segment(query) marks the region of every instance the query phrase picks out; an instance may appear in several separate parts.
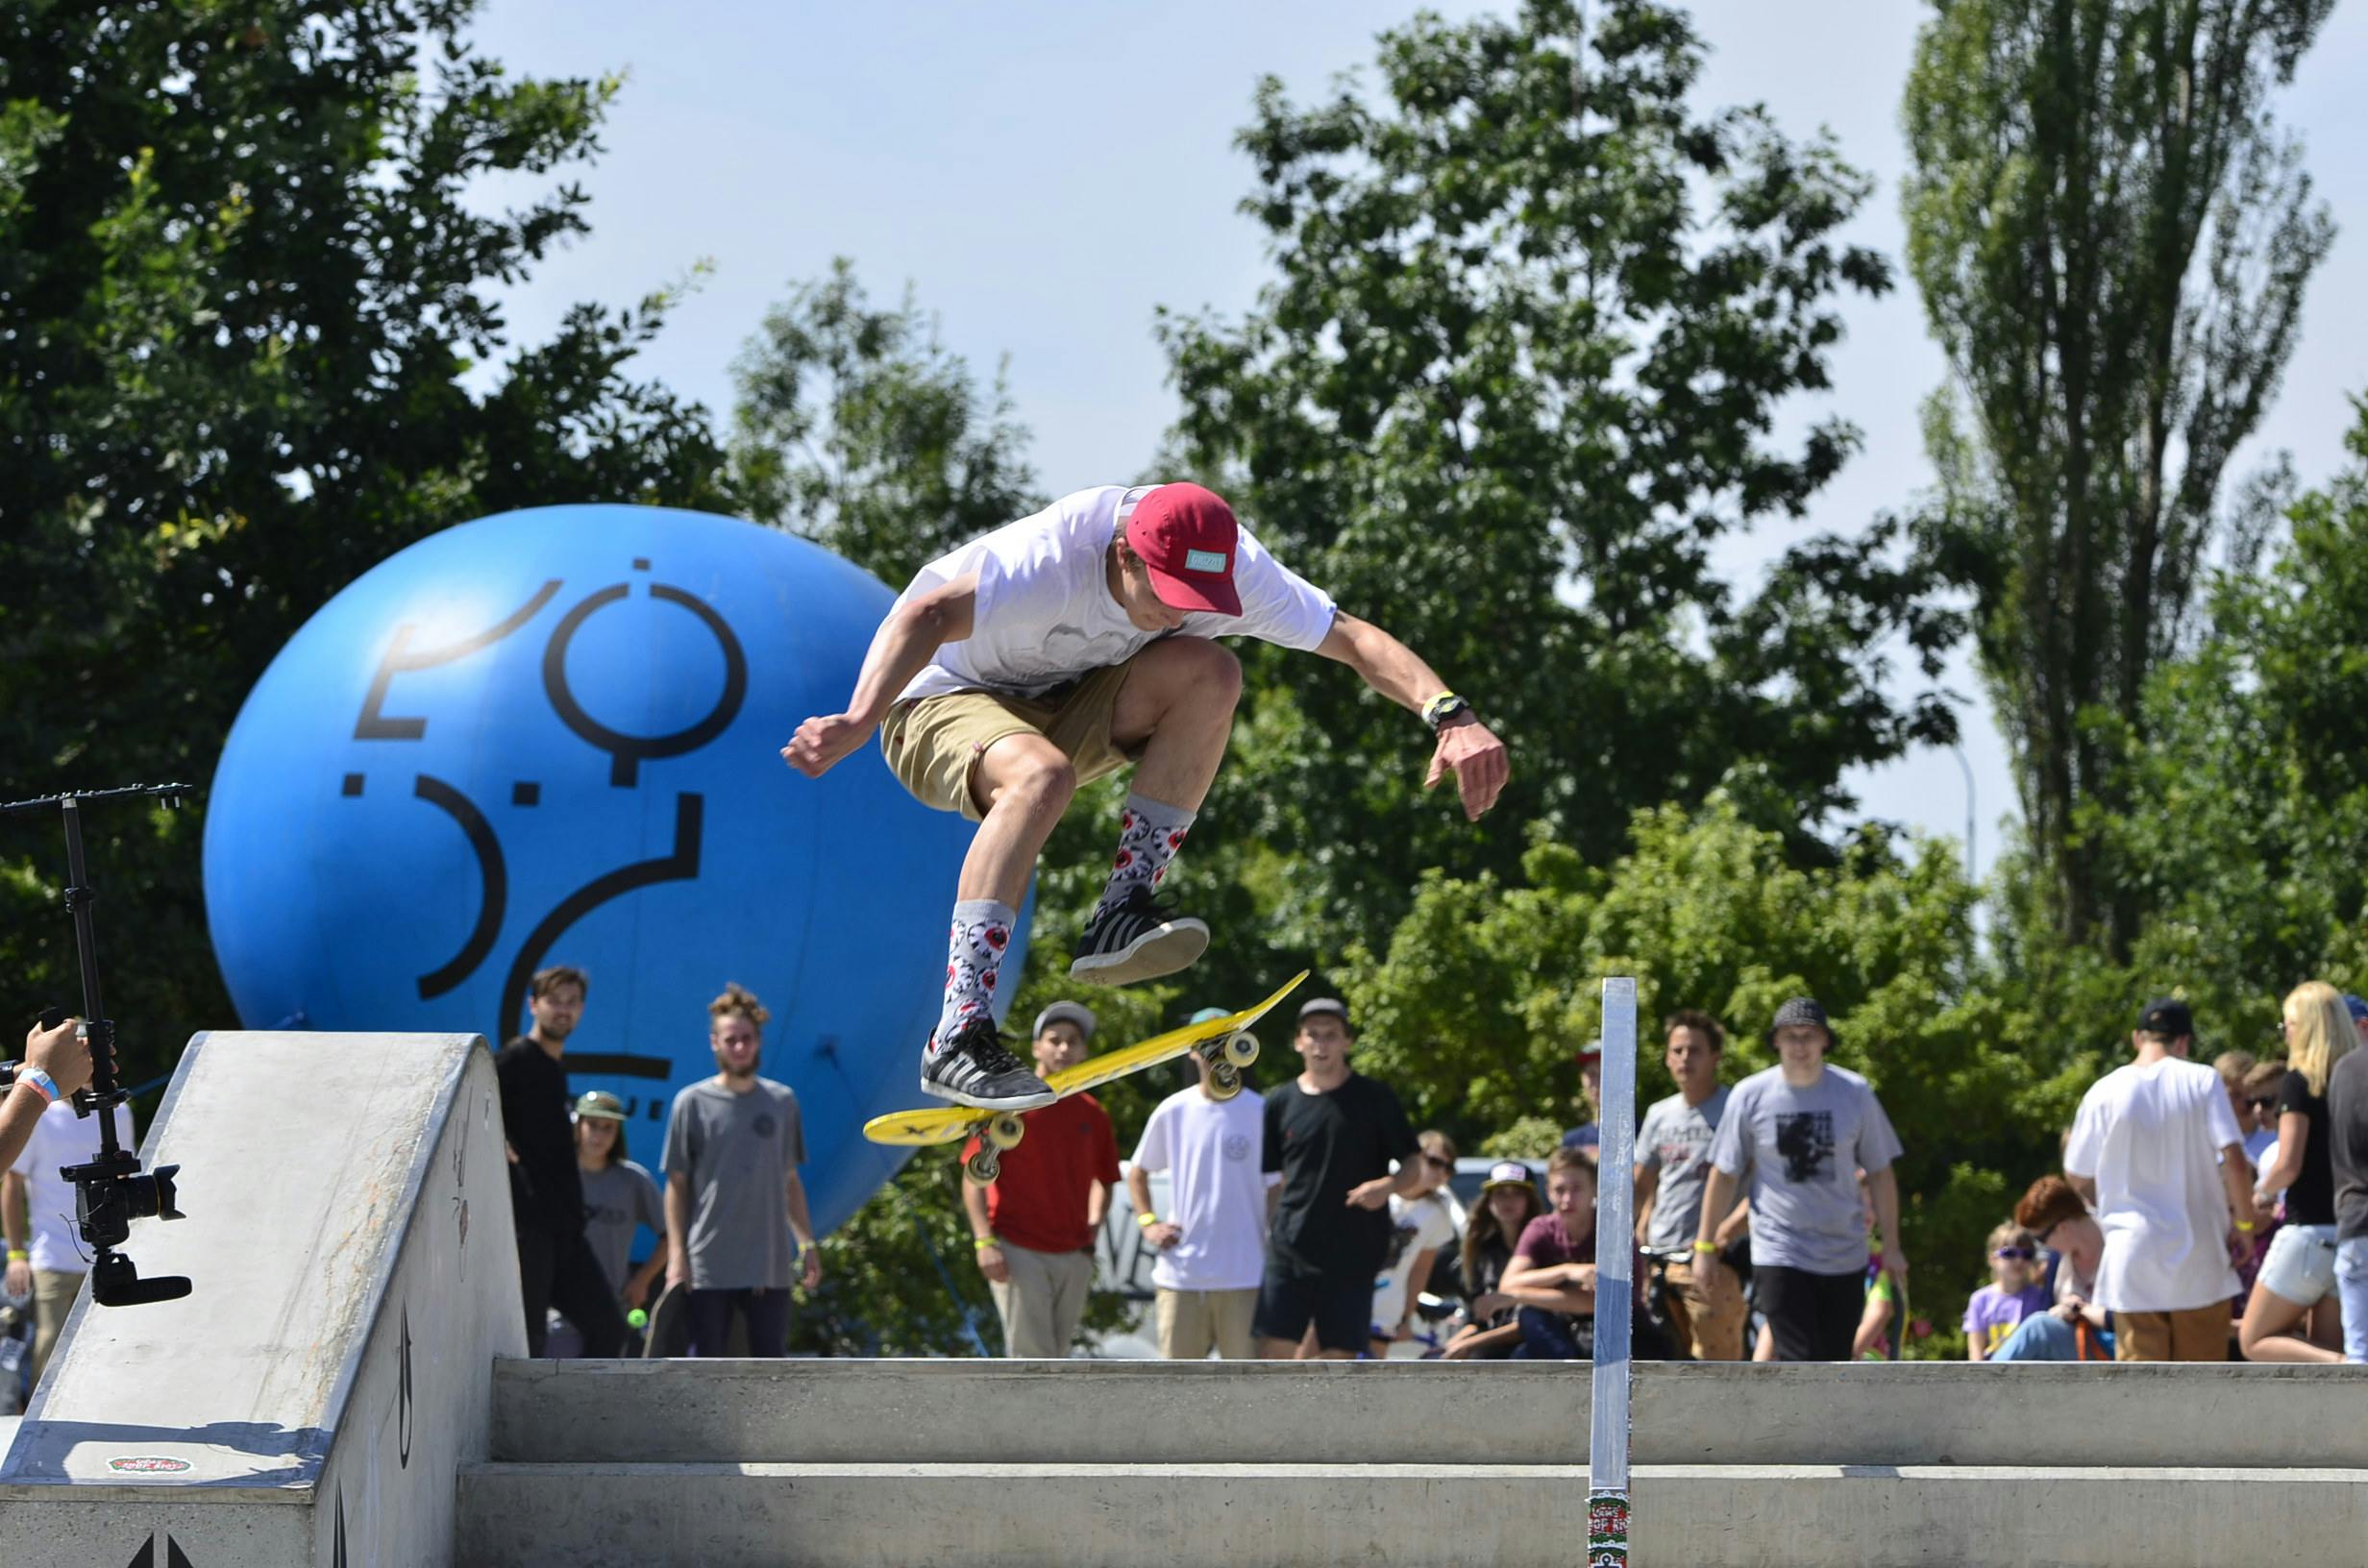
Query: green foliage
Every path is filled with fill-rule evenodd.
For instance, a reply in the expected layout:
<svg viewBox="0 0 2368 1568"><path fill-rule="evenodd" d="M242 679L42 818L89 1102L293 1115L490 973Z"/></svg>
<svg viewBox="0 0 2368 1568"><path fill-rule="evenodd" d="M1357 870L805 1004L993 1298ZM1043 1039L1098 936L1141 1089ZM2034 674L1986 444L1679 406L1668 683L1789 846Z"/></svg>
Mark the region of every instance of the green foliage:
<svg viewBox="0 0 2368 1568"><path fill-rule="evenodd" d="M1907 1149L1899 1164L1908 1249L1929 1288L1980 1269L1984 1236L2032 1178L2054 1166L2057 1136L2085 1085L2060 1047L2010 1032L2010 1013L1975 960L1971 890L1949 845L1899 843L1872 830L1852 841L1833 866L1793 865L1781 834L1752 825L1725 796L1715 795L1696 813L1663 806L1634 815L1628 851L1605 871L1590 870L1568 847L1542 840L1530 849L1518 883L1429 875L1381 955L1358 949L1343 978L1361 1021L1360 1066L1398 1090L1412 1115L1495 1153L1548 1128L1577 1092L1573 1046L1600 1031L1600 979L1629 973L1640 979L1639 1106L1674 1091L1661 1060L1659 1017L1683 1006L1707 1010L1730 1031L1722 1075L1729 1083L1773 1064L1766 1022L1785 996L1813 993L1827 1005L1840 1043L1834 1060L1872 1081Z"/></svg>
<svg viewBox="0 0 2368 1568"><path fill-rule="evenodd" d="M1769 434L1779 404L1824 388L1842 291L1887 288L1885 261L1838 235L1870 188L1829 140L1788 141L1759 110L1690 110L1702 50L1681 12L1640 0L1528 0L1515 16L1452 25L1427 14L1380 37L1378 89L1296 108L1270 79L1239 141L1259 178L1243 208L1272 236L1276 276L1243 321L1164 314L1161 328L1185 408L1173 439L1182 465L1226 493L1283 560L1418 650L1509 742L1513 782L1492 818L1468 826L1446 798L1419 799L1427 739L1410 719L1344 674L1309 670L1297 655L1252 648L1241 750L1211 800L1212 819L1290 857L1287 870L1251 862L1224 880L1270 889L1281 904L1226 913L1272 934L1271 970L1295 951L1383 940L1426 867L1514 871L1535 822L1594 863L1616 851L1630 811L1665 800L1694 804L1743 765L1757 770L1802 856L1821 853L1807 831L1843 804L1842 771L1954 731L1937 696L1892 704L1883 649L1895 633L1930 673L1956 628L1889 560L1898 538L1890 523L1788 551L1760 597L1740 605L1711 569L1720 540L1758 524L1799 518L1859 440L1851 426L1827 418L1788 442Z"/></svg>
<svg viewBox="0 0 2368 1568"><path fill-rule="evenodd" d="M1942 479L1920 530L1933 561L1975 594L1982 666L2014 753L2038 891L2060 951L2102 936L2109 958L2124 959L2145 902L2143 888L2114 880L2081 813L2089 802L2115 816L2127 808L2113 760L2124 731L2142 737L2147 674L2180 646L2231 453L2257 426L2295 340L2306 281L2333 239L2325 207L2313 204L2298 140L2276 126L2267 106L2332 8L2330 0L1935 0L1904 98L1912 171L1903 188L1912 270L1953 376L1928 416L1928 444Z"/></svg>
<svg viewBox="0 0 2368 1568"><path fill-rule="evenodd" d="M628 374L671 302L662 291L629 312L578 306L549 343L522 347L481 394L463 383L474 365L512 350L489 295L586 228L581 189L565 182L491 215L470 188L487 176L556 176L591 158L615 82L512 80L460 38L470 4L366 0L333 8L268 0L245 6L76 7L11 0L0 4L0 750L7 796L172 777L204 785L241 698L299 624L354 576L422 535L478 515L564 499L729 506L703 412ZM108 981L130 1078L166 1067L191 1025L231 1016L205 934L198 867L202 811L170 816L118 808L91 813L89 856L114 940ZM54 818L0 821L1 959L15 995L67 1001L78 995L71 941L52 899L63 867Z"/></svg>
<svg viewBox="0 0 2368 1568"><path fill-rule="evenodd" d="M848 259L841 257L826 280L798 285L786 303L772 309L733 368L737 391L731 456L748 515L811 537L900 589L926 560L1043 506L1024 458L1027 432L1016 420L1000 376L989 393L978 389L966 362L937 342L934 319L924 315L909 294L896 310L873 311Z"/></svg>
<svg viewBox="0 0 2368 1568"><path fill-rule="evenodd" d="M2355 400L2357 420L2347 438L2352 466L2291 507L2292 538L2261 574L2223 573L2209 586L2210 627L2191 650L2160 667L2150 680L2140 725L2119 738L2128 810L2093 818L2117 877L2135 892L2147 913L2132 957L2133 979L2158 992L2178 985L2195 1009L2208 1050L2236 1044L2265 1056L2282 1054L2276 1030L2282 992L2306 978L2327 978L2353 992L2368 983L2368 400Z"/></svg>

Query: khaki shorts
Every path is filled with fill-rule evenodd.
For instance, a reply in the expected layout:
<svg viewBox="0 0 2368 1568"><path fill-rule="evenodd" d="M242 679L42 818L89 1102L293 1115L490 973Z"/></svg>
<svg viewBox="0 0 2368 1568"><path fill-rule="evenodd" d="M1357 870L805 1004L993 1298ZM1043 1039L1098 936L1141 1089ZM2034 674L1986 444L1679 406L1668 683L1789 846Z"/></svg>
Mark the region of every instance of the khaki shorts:
<svg viewBox="0 0 2368 1568"><path fill-rule="evenodd" d="M1255 1286L1236 1289L1176 1290L1160 1287L1155 1290L1157 1337L1162 1358L1172 1360L1203 1360L1213 1347L1223 1360L1248 1360L1254 1357L1253 1318L1260 1289Z"/></svg>
<svg viewBox="0 0 2368 1568"><path fill-rule="evenodd" d="M1738 1274L1721 1260L1695 1258L1671 1261L1665 1276L1677 1298L1670 1304L1672 1325L1696 1361L1733 1361L1741 1360L1748 1316Z"/></svg>
<svg viewBox="0 0 2368 1568"><path fill-rule="evenodd" d="M2113 1315L2116 1360L2123 1361L2224 1361L2228 1360L2232 1317L2226 1302L2204 1307L2171 1311L2116 1311Z"/></svg>
<svg viewBox="0 0 2368 1568"><path fill-rule="evenodd" d="M1110 727L1117 698L1132 665L1132 661L1096 671L1034 698L976 690L950 693L896 705L881 726L881 746L892 773L917 798L933 809L955 812L974 821L984 816L973 787L977 762L989 747L1013 734L1036 734L1051 742L1073 763L1080 785L1110 774L1137 758L1111 742Z"/></svg>

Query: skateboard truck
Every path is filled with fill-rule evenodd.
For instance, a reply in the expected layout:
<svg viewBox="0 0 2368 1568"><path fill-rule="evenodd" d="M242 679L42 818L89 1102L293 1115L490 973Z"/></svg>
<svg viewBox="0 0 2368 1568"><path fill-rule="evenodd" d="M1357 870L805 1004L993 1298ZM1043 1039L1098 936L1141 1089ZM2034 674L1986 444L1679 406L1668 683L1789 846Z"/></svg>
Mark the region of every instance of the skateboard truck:
<svg viewBox="0 0 2368 1568"><path fill-rule="evenodd" d="M1213 1099L1221 1102L1235 1097L1243 1088L1242 1071L1256 1062L1260 1049L1257 1040L1246 1029L1193 1046L1190 1050L1207 1064L1210 1075L1208 1091ZM981 1146L964 1161L965 1179L982 1188L998 1180L1001 1155L1019 1144L1024 1136L1024 1125L1019 1114L1004 1112L988 1115L976 1127ZM1091 1059L1080 1069L1093 1066Z"/></svg>

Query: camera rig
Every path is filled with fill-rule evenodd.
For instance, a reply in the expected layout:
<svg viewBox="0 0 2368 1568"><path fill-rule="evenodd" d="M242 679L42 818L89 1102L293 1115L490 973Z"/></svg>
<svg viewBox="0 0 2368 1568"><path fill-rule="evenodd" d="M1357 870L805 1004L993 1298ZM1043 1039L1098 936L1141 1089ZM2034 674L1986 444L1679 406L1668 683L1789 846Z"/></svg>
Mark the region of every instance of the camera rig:
<svg viewBox="0 0 2368 1568"><path fill-rule="evenodd" d="M184 1276L141 1279L132 1259L120 1251L135 1218L180 1219L174 1185L179 1166L163 1166L142 1173L136 1154L120 1146L111 1111L130 1097L118 1082L113 1058L115 1024L106 1016L100 984L92 909L97 894L87 883L81 828L82 807L88 801L144 797L173 808L194 793L187 785L166 784L62 794L0 804L0 813L57 806L63 812L68 875L62 897L74 924L83 994L83 1026L92 1057L92 1081L72 1097L77 1115L98 1115L99 1148L86 1163L61 1168L61 1176L76 1188L78 1230L94 1254L89 1273L93 1299L99 1306L119 1307L172 1300L190 1294L191 1282ZM40 1015L43 1028L55 1028L68 1015L55 1006ZM13 1066L0 1065L0 1090L13 1079Z"/></svg>

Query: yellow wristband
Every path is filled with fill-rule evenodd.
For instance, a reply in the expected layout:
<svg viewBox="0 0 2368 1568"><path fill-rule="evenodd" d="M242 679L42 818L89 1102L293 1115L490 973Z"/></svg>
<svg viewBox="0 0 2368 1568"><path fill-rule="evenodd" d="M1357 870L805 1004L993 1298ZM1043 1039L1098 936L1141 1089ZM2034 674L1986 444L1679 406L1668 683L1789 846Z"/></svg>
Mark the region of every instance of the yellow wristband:
<svg viewBox="0 0 2368 1568"><path fill-rule="evenodd" d="M1694 1252L1704 1254L1714 1254L1720 1250L1716 1242L1701 1240L1697 1238L1692 1244Z"/></svg>
<svg viewBox="0 0 2368 1568"><path fill-rule="evenodd" d="M990 1236L982 1237L975 1237L974 1243L974 1251L980 1251L999 1246L999 1238Z"/></svg>
<svg viewBox="0 0 2368 1568"><path fill-rule="evenodd" d="M1148 1213L1137 1213L1136 1218L1137 1222L1140 1227L1147 1230L1160 1222L1156 1216Z"/></svg>
<svg viewBox="0 0 2368 1568"><path fill-rule="evenodd" d="M29 1252L25 1249L12 1248L7 1251L7 1261L12 1262L29 1261Z"/></svg>
<svg viewBox="0 0 2368 1568"><path fill-rule="evenodd" d="M2234 1229L2241 1234L2252 1234L2256 1228L2256 1222L2249 1220L2239 1220L2234 1222Z"/></svg>

